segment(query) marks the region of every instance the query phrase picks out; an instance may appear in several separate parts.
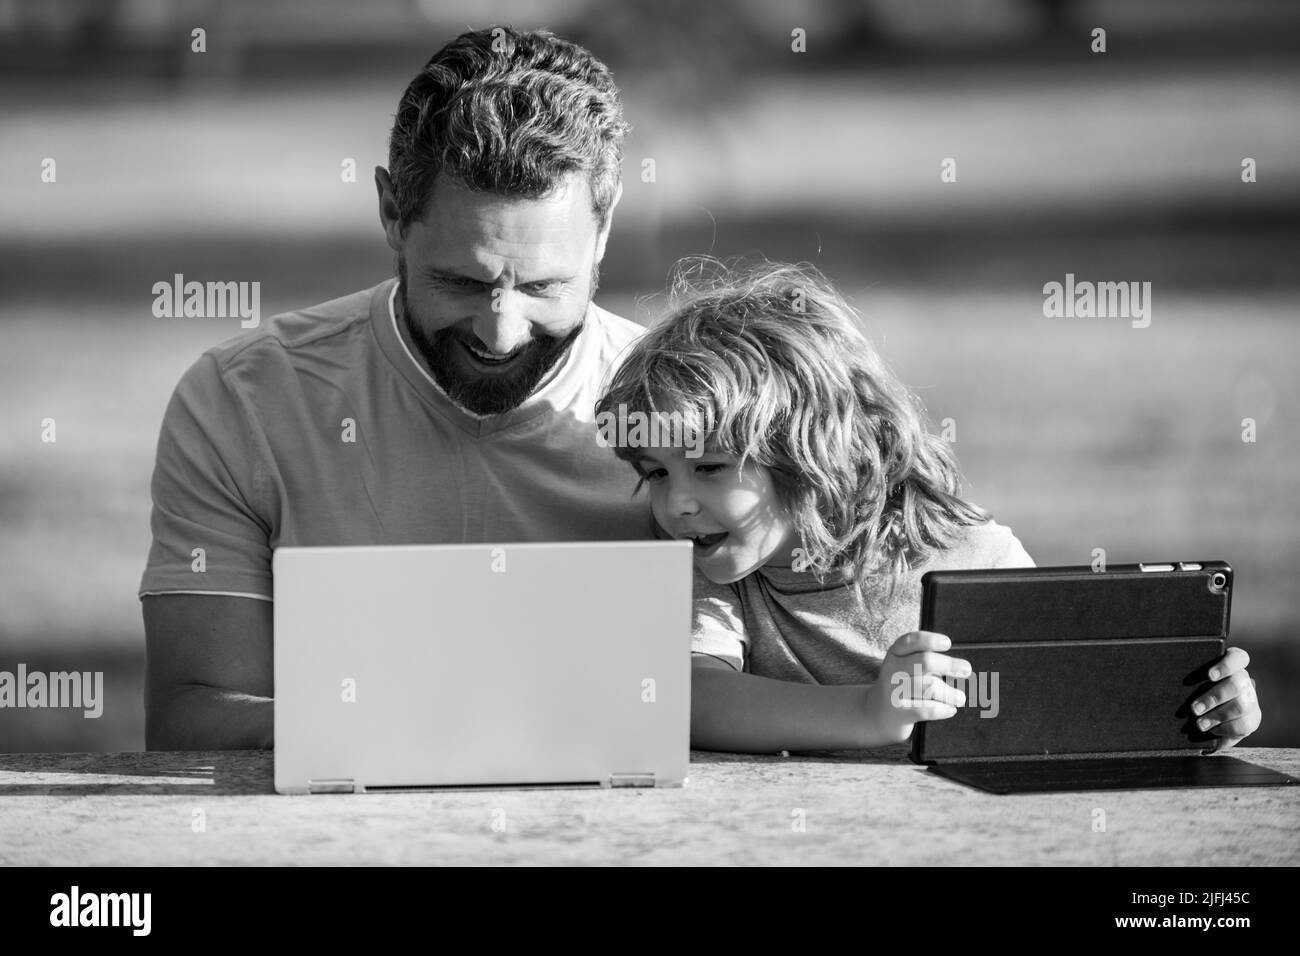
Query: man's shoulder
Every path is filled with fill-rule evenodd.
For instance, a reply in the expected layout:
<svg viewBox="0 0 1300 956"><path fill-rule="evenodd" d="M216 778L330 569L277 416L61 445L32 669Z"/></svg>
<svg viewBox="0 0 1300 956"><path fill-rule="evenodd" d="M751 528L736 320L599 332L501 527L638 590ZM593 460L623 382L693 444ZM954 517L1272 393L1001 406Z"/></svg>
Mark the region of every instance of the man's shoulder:
<svg viewBox="0 0 1300 956"><path fill-rule="evenodd" d="M258 360L258 356L306 351L329 346L332 339L355 331L370 321L375 298L391 287L393 279L381 284L305 308L279 313L266 320L257 330L231 338L208 349L206 353L223 371L237 364Z"/></svg>
<svg viewBox="0 0 1300 956"><path fill-rule="evenodd" d="M593 326L599 335L601 344L615 355L621 352L629 345L645 334L646 330L643 326L609 311L592 302L588 318L588 324Z"/></svg>

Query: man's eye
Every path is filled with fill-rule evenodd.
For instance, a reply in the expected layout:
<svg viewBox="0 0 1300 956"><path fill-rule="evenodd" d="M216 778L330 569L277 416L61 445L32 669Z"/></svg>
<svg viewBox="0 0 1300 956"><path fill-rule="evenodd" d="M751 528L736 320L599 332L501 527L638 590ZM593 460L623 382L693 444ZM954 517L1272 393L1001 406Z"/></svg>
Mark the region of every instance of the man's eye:
<svg viewBox="0 0 1300 956"><path fill-rule="evenodd" d="M532 283L519 287L528 295L545 297L557 294L564 286L563 282L556 280L554 281Z"/></svg>
<svg viewBox="0 0 1300 956"><path fill-rule="evenodd" d="M434 280L434 284L442 288L458 291L468 291L476 289L481 285L475 280L463 278L449 277L439 277Z"/></svg>

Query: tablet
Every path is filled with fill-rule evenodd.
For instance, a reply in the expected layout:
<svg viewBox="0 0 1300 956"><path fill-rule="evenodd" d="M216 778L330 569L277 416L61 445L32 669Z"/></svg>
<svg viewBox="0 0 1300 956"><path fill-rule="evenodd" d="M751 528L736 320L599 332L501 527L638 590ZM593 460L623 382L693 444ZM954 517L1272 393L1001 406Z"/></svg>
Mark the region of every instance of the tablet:
<svg viewBox="0 0 1300 956"><path fill-rule="evenodd" d="M993 570L933 571L924 575L920 629L946 634L952 642L951 654L971 662L971 677L947 682L965 691L967 702L952 719L917 723L912 739L912 759L949 778L995 793L1292 784L1296 779L1233 757L1209 755L1217 736L1197 729L1191 703L1212 684L1207 671L1223 655L1229 628L1234 571L1223 561L1114 565L1099 571L1087 566Z"/></svg>

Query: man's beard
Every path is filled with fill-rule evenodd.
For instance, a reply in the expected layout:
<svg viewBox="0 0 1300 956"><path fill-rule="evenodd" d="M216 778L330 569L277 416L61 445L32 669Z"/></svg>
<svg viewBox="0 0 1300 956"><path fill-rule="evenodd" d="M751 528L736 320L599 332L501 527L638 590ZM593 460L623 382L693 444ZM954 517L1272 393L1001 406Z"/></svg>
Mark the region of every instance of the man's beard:
<svg viewBox="0 0 1300 956"><path fill-rule="evenodd" d="M418 352L438 385L453 402L474 414L483 415L503 414L521 405L565 356L582 331L585 319L563 337L545 335L531 340L513 361L515 366L507 373L474 375L463 368L463 348L458 342L473 342L473 333L466 335L451 328L441 328L430 334L414 319L407 295L408 284L404 258L399 256L399 297L402 308L401 318ZM599 264L593 264L588 302L593 298L599 281Z"/></svg>

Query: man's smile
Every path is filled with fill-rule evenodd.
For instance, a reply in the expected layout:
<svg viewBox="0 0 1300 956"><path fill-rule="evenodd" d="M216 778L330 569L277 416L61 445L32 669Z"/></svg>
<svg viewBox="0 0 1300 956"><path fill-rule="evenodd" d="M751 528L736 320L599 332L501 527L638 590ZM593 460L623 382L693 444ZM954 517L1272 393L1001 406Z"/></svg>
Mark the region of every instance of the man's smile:
<svg viewBox="0 0 1300 956"><path fill-rule="evenodd" d="M501 355L465 340L457 339L459 343L473 365L480 367L490 373L504 371L513 366L516 360L526 353L530 346L526 345L505 355Z"/></svg>

